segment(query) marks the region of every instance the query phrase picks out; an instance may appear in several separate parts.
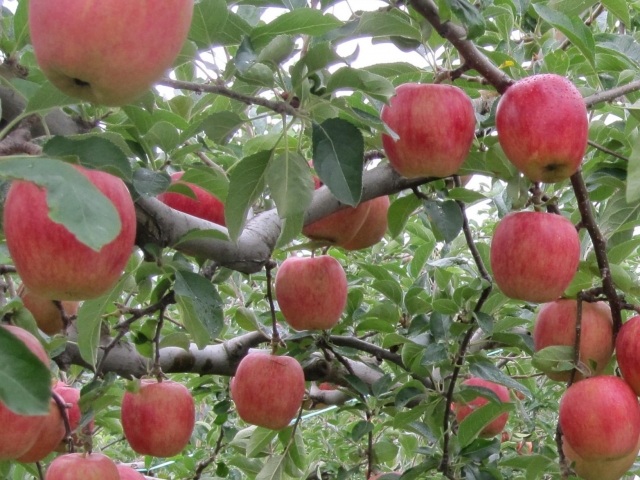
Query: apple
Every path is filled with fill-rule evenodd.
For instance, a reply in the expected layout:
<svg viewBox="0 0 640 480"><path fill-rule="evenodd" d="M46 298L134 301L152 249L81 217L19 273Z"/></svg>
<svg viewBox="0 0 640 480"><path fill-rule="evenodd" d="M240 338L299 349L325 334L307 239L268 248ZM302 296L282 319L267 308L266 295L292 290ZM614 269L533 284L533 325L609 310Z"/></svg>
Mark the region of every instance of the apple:
<svg viewBox="0 0 640 480"><path fill-rule="evenodd" d="M144 475L143 475L134 469L130 467L123 465L116 465L120 476L120 480L143 480L145 479Z"/></svg>
<svg viewBox="0 0 640 480"><path fill-rule="evenodd" d="M640 437L640 409L636 395L624 380L613 376L598 376L583 380L570 386L561 398L559 410L559 423L566 440L581 458L588 461L616 460L627 456L636 448Z"/></svg>
<svg viewBox="0 0 640 480"><path fill-rule="evenodd" d="M275 281L275 292L281 312L291 327L297 330L304 330L317 329L324 330L329 329L336 325L340 319L346 304L347 296L347 279L343 268L335 258L327 255L322 255L315 257L289 257L282 264L278 270Z"/></svg>
<svg viewBox="0 0 640 480"><path fill-rule="evenodd" d="M606 367L613 353L613 331L611 311L608 305L604 302L591 303L583 302L582 307L580 349L580 359L581 367L591 372L588 376L600 375ZM538 313L533 333L535 352L550 346L575 346L577 311L577 301L570 299L561 299L542 305ZM550 379L567 382L571 375L571 370L561 372L545 372ZM574 380L578 381L584 377L580 372L576 372ZM593 361L596 365L595 372L591 366Z"/></svg>
<svg viewBox="0 0 640 480"><path fill-rule="evenodd" d="M64 326L64 322L60 310L53 300L40 297L28 291L22 286L18 292L26 309L32 314L40 330L50 336L63 332ZM63 301L62 307L66 315L70 316L77 314L79 303L72 301Z"/></svg>
<svg viewBox="0 0 640 480"><path fill-rule="evenodd" d="M462 382L462 385L482 387L492 390L502 402L510 402L509 390L505 387L490 381L478 378L471 378ZM473 400L465 404L453 403L452 407L456 415L456 419L458 423L462 422L465 418L475 410L487 404L490 401L482 397L478 397ZM508 411L494 420L482 429L479 436L483 438L490 438L501 433L503 431L509 416Z"/></svg>
<svg viewBox="0 0 640 480"><path fill-rule="evenodd" d="M640 316L634 316L622 325L615 342L615 346L618 365L623 378L627 382L637 395L640 395L640 360L638 357L638 353L640 346Z"/></svg>
<svg viewBox="0 0 640 480"><path fill-rule="evenodd" d="M51 400L50 411L45 420L35 442L26 453L17 458L17 462L28 463L38 462L42 460L52 453L64 438L66 433L64 422L61 415L58 407L54 400Z"/></svg>
<svg viewBox="0 0 640 480"><path fill-rule="evenodd" d="M46 201L46 191L29 182L13 181L8 193L4 209L4 229L8 248L17 270L27 290L38 296L54 300L82 300L96 298L108 292L117 282L133 250L136 231L136 217L132 199L124 183L118 178L107 173L76 166L113 204L119 214L122 227L117 237L98 252L83 244L61 224L55 223L48 217L49 211ZM61 6L60 14L65 13Z"/></svg>
<svg viewBox="0 0 640 480"><path fill-rule="evenodd" d="M319 390L328 391L333 391L337 389L337 387L335 384L327 382L323 382L319 384L318 388Z"/></svg>
<svg viewBox="0 0 640 480"><path fill-rule="evenodd" d="M554 74L541 74L527 77L510 86L499 101L496 113L496 124L499 142L507 158L532 181L552 183L567 179L578 170L587 147L588 133L588 120L586 106L578 89L567 78Z"/></svg>
<svg viewBox="0 0 640 480"><path fill-rule="evenodd" d="M575 276L580 258L580 240L576 229L569 220L559 215L541 212L522 211L508 214L499 223L495 231L491 245L490 260L495 282L505 296L514 299L542 303L555 300L562 295Z"/></svg>
<svg viewBox="0 0 640 480"><path fill-rule="evenodd" d="M29 23L32 43L38 64L51 83L65 94L95 103L113 106L121 106L134 100L150 88L174 63L187 37L193 11L193 0L174 0L160 4L153 0L32 0L29 6Z"/></svg>
<svg viewBox="0 0 640 480"><path fill-rule="evenodd" d="M121 418L124 434L132 449L137 453L159 457L170 457L178 454L185 448L189 441L195 425L195 406L194 401L188 389L182 384L167 380L160 382L153 380L142 380L139 390L134 393L127 391L124 395L121 408Z"/></svg>
<svg viewBox="0 0 640 480"><path fill-rule="evenodd" d="M47 416L29 416L16 414L10 410L0 401L0 423L2 431L0 435L0 461L5 460L13 460L25 454L33 445L36 441L41 430L44 426L47 420ZM36 337L27 331L18 327L7 325L1 325L1 327L7 330L24 343L45 365L49 366L49 359L45 350Z"/></svg>
<svg viewBox="0 0 640 480"><path fill-rule="evenodd" d="M501 442L509 441L510 440L510 436L508 432L507 431L503 431L501 437Z"/></svg>
<svg viewBox="0 0 640 480"><path fill-rule="evenodd" d="M347 250L358 250L370 247L381 241L385 234L388 226L388 221L387 217L390 201L388 196L382 196L366 202L369 204L369 210L362 225L353 237L345 243L340 245Z"/></svg>
<svg viewBox="0 0 640 480"><path fill-rule="evenodd" d="M78 446L82 445L82 441L77 432L76 431L79 427L81 421L82 415L79 405L79 402L81 394L80 390L70 386L68 386L63 382L58 381L53 389L53 392L60 396L63 401L69 406L66 411L70 426L71 431L73 434L74 445ZM92 433L94 425L94 420L92 419L82 430L82 434L89 435ZM66 443L61 443L57 451L65 452L67 451L67 447Z"/></svg>
<svg viewBox="0 0 640 480"><path fill-rule="evenodd" d="M408 83L397 87L395 96L391 98L390 103L382 108L381 119L399 138L397 140L386 134L381 135L385 153L391 164L397 172L407 178L428 177L446 177L455 174L464 162L475 136L475 127L476 123L474 109L470 99L460 88L443 84L422 84Z"/></svg>
<svg viewBox="0 0 640 480"><path fill-rule="evenodd" d="M568 460L573 463L572 468L583 480L619 480L624 476L634 464L637 458L640 447L640 440L632 451L627 455L617 460L603 461L587 461L581 458L569 444L565 440L563 443L563 451Z"/></svg>
<svg viewBox="0 0 640 480"><path fill-rule="evenodd" d="M186 185L192 189L197 199L194 199L186 195L176 192L167 192L160 194L157 198L168 206L174 209L219 225L225 226L224 205L216 196L202 188L192 183L179 181L185 172L178 172L171 175L173 184L180 183Z"/></svg>
<svg viewBox="0 0 640 480"><path fill-rule="evenodd" d="M288 426L295 417L300 409L305 392L305 381L303 369L296 359L291 357L274 355L261 351L253 351L242 359L231 382L231 396L236 406L237 412L241 419L248 423L274 430L280 430Z"/></svg>
<svg viewBox="0 0 640 480"><path fill-rule="evenodd" d="M531 442L524 442L520 441L517 445L516 449L519 456L520 455L528 455L533 453L533 443Z"/></svg>
<svg viewBox="0 0 640 480"><path fill-rule="evenodd" d="M120 480L118 470L114 462L108 457L99 453L83 454L75 453L58 456L50 465L46 473L45 480Z"/></svg>

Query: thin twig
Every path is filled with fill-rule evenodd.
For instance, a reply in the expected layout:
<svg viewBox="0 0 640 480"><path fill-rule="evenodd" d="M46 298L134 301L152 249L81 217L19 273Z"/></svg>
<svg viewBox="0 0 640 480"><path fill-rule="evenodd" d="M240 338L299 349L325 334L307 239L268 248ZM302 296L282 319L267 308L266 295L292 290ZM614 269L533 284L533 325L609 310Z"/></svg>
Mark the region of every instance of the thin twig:
<svg viewBox="0 0 640 480"><path fill-rule="evenodd" d="M209 458L198 463L195 472L195 474L192 478L192 480L200 480L201 476L205 469L209 467L216 459L218 455L222 448L222 444L224 437L224 429L222 425L220 428L220 433L218 437L214 451Z"/></svg>
<svg viewBox="0 0 640 480"><path fill-rule="evenodd" d="M281 339L279 334L272 291L272 276L271 271L276 267L276 263L272 260L269 260L265 266L267 286L267 296L270 308L272 323L272 332L271 341L272 353L275 354L281 342Z"/></svg>
<svg viewBox="0 0 640 480"><path fill-rule="evenodd" d="M72 432L68 415L68 410L69 406L56 392L52 392L52 397L58 408L64 424L65 428L65 436L64 441L67 445L68 452L73 454L75 450L74 443L72 436Z"/></svg>
<svg viewBox="0 0 640 480"><path fill-rule="evenodd" d="M574 367L571 371L569 380L567 384L567 389L574 383L575 379L580 363L580 355L581 333L582 329L583 297L581 291L577 296L576 326L575 329L574 354Z"/></svg>
<svg viewBox="0 0 640 480"><path fill-rule="evenodd" d="M619 159L629 162L629 159L626 157L591 140L588 140L588 144L593 147Z"/></svg>

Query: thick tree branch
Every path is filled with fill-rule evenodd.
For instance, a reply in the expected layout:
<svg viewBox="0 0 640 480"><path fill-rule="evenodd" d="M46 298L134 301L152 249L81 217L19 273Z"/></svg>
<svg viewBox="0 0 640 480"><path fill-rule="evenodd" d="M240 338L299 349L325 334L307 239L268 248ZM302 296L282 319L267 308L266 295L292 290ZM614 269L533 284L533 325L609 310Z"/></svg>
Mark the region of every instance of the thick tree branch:
<svg viewBox="0 0 640 480"><path fill-rule="evenodd" d="M593 107L599 103L604 102L612 101L627 94L640 90L640 80L636 80L625 85L601 92L597 93L585 98L585 103L588 108Z"/></svg>

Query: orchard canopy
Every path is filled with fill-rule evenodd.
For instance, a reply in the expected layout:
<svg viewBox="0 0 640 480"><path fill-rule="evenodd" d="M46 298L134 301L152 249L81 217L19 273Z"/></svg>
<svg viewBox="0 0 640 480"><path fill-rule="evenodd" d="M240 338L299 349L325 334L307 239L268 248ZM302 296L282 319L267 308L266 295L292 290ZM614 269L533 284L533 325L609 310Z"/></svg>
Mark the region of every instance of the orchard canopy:
<svg viewBox="0 0 640 480"><path fill-rule="evenodd" d="M371 478L497 480L634 478L639 437L640 336L629 321L640 309L638 267L640 208L640 2L619 0L174 0L18 0L2 6L0 88L0 174L4 215L0 268L2 322L25 328L39 339L51 360L49 370L12 335L0 328L0 418L48 413L56 380L79 391L82 419L64 427L68 449L101 453L148 476L166 479L364 479ZM142 377L183 384L195 401L195 416L179 453L143 454L125 430L125 399L140 393ZM0 479L59 479L50 464L63 453L50 453L37 463L21 463L1 449L24 433L7 419L0 421ZM411 151L427 166L441 153L430 141L463 151L459 164L442 175L427 169L406 177L390 165L405 138ZM302 368L304 379L276 378L275 365L256 367L231 381L241 361L256 350L266 353L261 359ZM537 177L529 165L540 160L548 142L553 162L545 172L563 169L565 146L579 144L567 175ZM119 178L127 188L113 198L70 165ZM131 244L105 263L116 270L113 279L91 260L122 236ZM433 93L429 104L419 95L406 97L392 123L390 111L408 84L421 84ZM530 77L540 80L507 114L506 99ZM182 416L182 405L168 403L157 412L152 427ZM91 280L108 284L97 294L64 297L68 283L87 290ZM77 29L78 9L109 8ZM32 289L43 296L52 325L27 296ZM170 437L167 427L143 431L142 442ZM326 254L331 274L305 267ZM536 151L520 165L510 152L527 147ZM495 228L506 218L519 224L504 234ZM70 401L66 397L57 406L72 423ZM280 430L250 424L285 419ZM215 219L189 209L209 203ZM288 259L304 260L287 275L282 265ZM18 200L18 186L41 200ZM118 206L131 200L129 223ZM82 51L91 52L91 60L69 60ZM455 157L446 150L439 161L448 166ZM48 215L55 224L40 228L36 222ZM64 62L77 69L61 80ZM575 90L559 94L553 81ZM293 399L293 414L279 411ZM330 227L317 234L322 218ZM353 214L366 203L366 215ZM565 104L574 99L574 116Z"/></svg>

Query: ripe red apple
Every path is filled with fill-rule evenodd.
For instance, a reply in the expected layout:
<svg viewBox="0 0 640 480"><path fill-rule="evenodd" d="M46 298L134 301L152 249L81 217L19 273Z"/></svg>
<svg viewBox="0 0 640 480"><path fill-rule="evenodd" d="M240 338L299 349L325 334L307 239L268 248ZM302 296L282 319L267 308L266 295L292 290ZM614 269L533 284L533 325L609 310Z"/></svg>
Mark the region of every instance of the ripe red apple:
<svg viewBox="0 0 640 480"><path fill-rule="evenodd" d="M280 310L287 321L295 330L322 329L330 329L338 323L345 307L347 298L347 281L345 272L339 262L328 254L315 257L289 257L282 264L278 270L275 281L275 290Z"/></svg>
<svg viewBox="0 0 640 480"><path fill-rule="evenodd" d="M369 210L362 225L353 237L345 243L340 245L347 250L360 250L374 245L380 241L385 235L388 225L387 213L390 205L390 201L388 196L382 196L366 202L370 205Z"/></svg>
<svg viewBox="0 0 640 480"><path fill-rule="evenodd" d="M491 246L490 259L495 281L503 294L510 298L540 303L553 301L563 294L575 276L580 258L580 240L575 228L569 220L559 215L540 212L523 211L509 214L500 221L495 231Z"/></svg>
<svg viewBox="0 0 640 480"><path fill-rule="evenodd" d="M519 456L520 455L528 455L533 453L533 443L531 442L524 442L520 441L517 445L516 449Z"/></svg>
<svg viewBox="0 0 640 480"><path fill-rule="evenodd" d="M510 397L509 392L507 388L503 386L490 381L478 378L471 378L462 382L463 385L483 387L492 390L502 402L510 402ZM487 404L490 401L482 397L478 397L466 404L453 403L452 407L456 415L456 420L459 423L475 410ZM509 416L508 412L501 415L489 424L480 432L479 436L483 438L490 438L501 433L505 426Z"/></svg>
<svg viewBox="0 0 640 480"><path fill-rule="evenodd" d="M627 456L636 448L640 437L640 409L636 395L624 380L613 376L598 376L583 380L570 386L564 394L560 402L559 413L559 422L566 440L581 458L588 461L616 460Z"/></svg>
<svg viewBox="0 0 640 480"><path fill-rule="evenodd" d="M180 383L169 381L142 380L139 391L135 393L126 392L123 398L121 410L121 416L123 431L132 449L137 453L159 457L170 457L178 454L185 448L189 441L195 425L195 406L194 401L188 389Z"/></svg>
<svg viewBox="0 0 640 480"><path fill-rule="evenodd" d="M136 219L134 207L130 194L122 180L107 173L76 166L113 204L119 214L122 225L119 235L98 252L81 243L63 225L55 223L48 217L49 210L46 201L46 191L29 182L17 181L10 186L4 209L4 229L8 248L17 270L26 288L35 295L54 300L81 300L99 297L109 291L118 280L133 250L136 231ZM55 11L65 12L61 4Z"/></svg>
<svg viewBox="0 0 640 480"><path fill-rule="evenodd" d="M63 382L58 381L53 389L53 392L60 396L65 403L70 406L66 411L70 426L71 432L73 432L73 438L75 446L80 446L82 443L81 439L76 431L80 425L82 414L79 406L79 402L81 394L80 390L70 386L68 386ZM90 435L93 430L94 424L93 418L82 430L82 434ZM67 446L65 443L61 443L58 448L58 451L63 452L67 452Z"/></svg>
<svg viewBox="0 0 640 480"><path fill-rule="evenodd" d="M523 173L534 182L558 182L569 178L579 167L587 147L588 133L588 122L586 106L580 92L567 78L554 74L541 74L524 78L508 88L500 100L496 112L496 123L499 141L507 158Z"/></svg>
<svg viewBox="0 0 640 480"><path fill-rule="evenodd" d="M261 351L256 351L250 353L242 359L231 382L231 396L236 406L237 412L241 419L248 423L275 430L280 430L288 426L295 417L299 410L305 393L305 379L302 367L295 358L284 356L277 356Z"/></svg>
<svg viewBox="0 0 640 480"><path fill-rule="evenodd" d="M640 447L640 440L631 453L617 460L603 461L587 461L581 458L565 440L563 443L563 450L568 460L573 463L572 469L584 480L618 480L624 476L634 464L637 458Z"/></svg>
<svg viewBox="0 0 640 480"><path fill-rule="evenodd" d="M163 3L161 9L155 0L102 0L97 2L88 0L32 0L29 6L29 21L32 44L39 66L50 81L64 93L91 102L113 106L123 105L136 99L152 86L175 61L186 39L193 11L193 0L175 0Z"/></svg>
<svg viewBox="0 0 640 480"><path fill-rule="evenodd" d="M408 178L425 177L445 177L455 174L464 162L468 154L475 135L475 113L470 98L460 89L451 85L437 84L420 84L408 83L397 87L395 96L391 98L390 103L382 108L381 118L400 139L395 140L390 135L382 134L382 141L385 152L391 164L397 172Z"/></svg>
<svg viewBox="0 0 640 480"><path fill-rule="evenodd" d="M123 465L116 465L120 476L120 480L143 480L146 478L142 474L130 467Z"/></svg>
<svg viewBox="0 0 640 480"><path fill-rule="evenodd" d="M60 310L53 300L40 297L30 292L21 286L18 293L22 299L24 305L32 314L40 330L48 335L52 336L63 331L64 323ZM62 306L67 316L76 315L80 303L72 301L63 301Z"/></svg>
<svg viewBox="0 0 640 480"><path fill-rule="evenodd" d="M324 383L320 383L320 384L318 387L319 390L328 391L332 391L337 389L337 387L335 384L327 382L322 382Z"/></svg>
<svg viewBox="0 0 640 480"><path fill-rule="evenodd" d="M109 457L99 453L85 454L73 453L57 457L50 465L46 473L45 480L121 480L115 464Z"/></svg>
<svg viewBox="0 0 640 480"><path fill-rule="evenodd" d="M209 192L202 188L192 183L179 181L184 172L178 172L171 175L172 183L181 183L191 188L196 196L196 200L186 195L176 192L167 192L160 194L157 198L168 206L174 209L196 217L201 218L225 227L224 205L219 199Z"/></svg>
<svg viewBox="0 0 640 480"><path fill-rule="evenodd" d="M604 302L591 303L583 302L582 307L580 347L580 356L582 367L590 371L590 376L601 374L607 365L613 353L613 332L611 312L609 306ZM542 305L538 313L533 334L534 348L538 351L550 346L574 346L576 334L577 306L577 301L570 299L561 299ZM568 381L572 371L563 372L545 372L549 378L558 381ZM574 381L584 378L581 373L577 371ZM590 366L593 361L597 366L594 372Z"/></svg>
<svg viewBox="0 0 640 480"><path fill-rule="evenodd" d="M28 463L39 462L52 453L64 438L66 432L64 423L58 407L55 401L51 400L51 403L49 415L45 417L45 420L34 444L24 454L17 458L17 462Z"/></svg>

